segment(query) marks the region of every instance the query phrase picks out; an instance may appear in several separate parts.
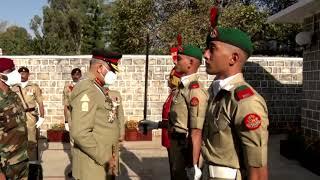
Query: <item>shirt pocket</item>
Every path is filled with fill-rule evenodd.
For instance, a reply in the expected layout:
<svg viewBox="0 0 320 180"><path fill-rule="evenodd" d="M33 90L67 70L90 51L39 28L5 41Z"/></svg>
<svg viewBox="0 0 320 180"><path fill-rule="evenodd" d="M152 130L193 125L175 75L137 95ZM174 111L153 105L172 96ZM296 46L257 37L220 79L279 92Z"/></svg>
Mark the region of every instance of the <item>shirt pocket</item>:
<svg viewBox="0 0 320 180"><path fill-rule="evenodd" d="M224 131L229 125L229 121L227 117L225 112L221 106L218 106L215 108L213 120L214 121L213 125L213 129L215 132Z"/></svg>

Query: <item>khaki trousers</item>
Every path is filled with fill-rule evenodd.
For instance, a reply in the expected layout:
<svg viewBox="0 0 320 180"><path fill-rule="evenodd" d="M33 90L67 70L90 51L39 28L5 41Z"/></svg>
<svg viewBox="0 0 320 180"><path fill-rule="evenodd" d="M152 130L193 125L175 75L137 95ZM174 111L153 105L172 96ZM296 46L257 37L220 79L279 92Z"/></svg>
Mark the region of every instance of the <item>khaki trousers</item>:
<svg viewBox="0 0 320 180"><path fill-rule="evenodd" d="M32 115L30 112L27 112L26 114L27 118L27 122L28 140L28 151L29 161L37 161L37 135L36 126L37 116Z"/></svg>

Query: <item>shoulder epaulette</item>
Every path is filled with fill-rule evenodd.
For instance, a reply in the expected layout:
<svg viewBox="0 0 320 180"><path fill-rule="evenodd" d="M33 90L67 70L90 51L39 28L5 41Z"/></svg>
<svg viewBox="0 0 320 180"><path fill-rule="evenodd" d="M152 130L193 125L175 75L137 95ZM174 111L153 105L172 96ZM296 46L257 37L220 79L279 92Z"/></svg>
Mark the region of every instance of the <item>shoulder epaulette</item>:
<svg viewBox="0 0 320 180"><path fill-rule="evenodd" d="M253 95L254 95L254 93L250 87L246 85L244 85L237 87L235 90L235 91L234 95L236 100L239 101L243 99L247 98Z"/></svg>
<svg viewBox="0 0 320 180"><path fill-rule="evenodd" d="M200 86L198 81L194 81L190 83L189 88L190 89L195 89L200 87Z"/></svg>

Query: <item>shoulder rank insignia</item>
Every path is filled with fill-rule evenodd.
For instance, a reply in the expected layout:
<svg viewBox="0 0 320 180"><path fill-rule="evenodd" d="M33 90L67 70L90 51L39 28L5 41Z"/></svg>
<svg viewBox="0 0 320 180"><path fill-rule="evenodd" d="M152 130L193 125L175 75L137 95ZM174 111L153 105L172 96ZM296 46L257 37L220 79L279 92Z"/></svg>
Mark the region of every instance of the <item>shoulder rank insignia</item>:
<svg viewBox="0 0 320 180"><path fill-rule="evenodd" d="M242 85L242 86L236 88L235 91L235 98L238 102L239 101L242 99L248 98L249 97L253 95L254 95L254 93L251 88L246 85Z"/></svg>
<svg viewBox="0 0 320 180"><path fill-rule="evenodd" d="M254 113L250 113L252 114L247 114L244 119L244 123L246 127L250 130L254 130L259 128L261 125L261 117L258 115Z"/></svg>
<svg viewBox="0 0 320 180"><path fill-rule="evenodd" d="M200 87L199 83L196 81L194 81L190 83L189 88L190 89L195 89Z"/></svg>

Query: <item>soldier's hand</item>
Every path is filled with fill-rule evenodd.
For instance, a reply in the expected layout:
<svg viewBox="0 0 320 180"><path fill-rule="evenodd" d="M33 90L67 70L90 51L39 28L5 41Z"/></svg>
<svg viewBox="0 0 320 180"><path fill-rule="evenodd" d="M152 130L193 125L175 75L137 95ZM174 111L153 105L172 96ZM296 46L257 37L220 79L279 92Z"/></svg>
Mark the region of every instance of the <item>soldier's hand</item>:
<svg viewBox="0 0 320 180"><path fill-rule="evenodd" d="M144 132L145 128L148 132L149 130L158 129L158 126L159 122L152 121L148 120L141 120L140 122L139 120L139 124L138 127L140 132Z"/></svg>
<svg viewBox="0 0 320 180"><path fill-rule="evenodd" d="M0 180L6 180L6 178L4 174L2 173L0 173Z"/></svg>
<svg viewBox="0 0 320 180"><path fill-rule="evenodd" d="M117 159L115 155L111 156L113 157L108 161L109 166L109 170L108 170L110 175L117 175Z"/></svg>
<svg viewBox="0 0 320 180"><path fill-rule="evenodd" d="M65 130L69 132L70 128L69 130L69 126L68 123L64 123L66 124L63 126L65 126Z"/></svg>
<svg viewBox="0 0 320 180"><path fill-rule="evenodd" d="M189 180L200 180L202 173L200 169L199 169L197 165L194 165L194 166L190 168L186 168L187 176Z"/></svg>
<svg viewBox="0 0 320 180"><path fill-rule="evenodd" d="M38 121L36 123L36 128L39 128L43 123L45 119L41 117L39 117Z"/></svg>

